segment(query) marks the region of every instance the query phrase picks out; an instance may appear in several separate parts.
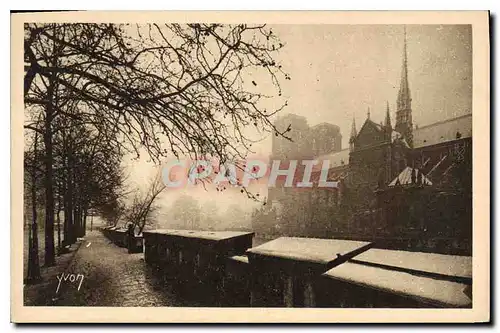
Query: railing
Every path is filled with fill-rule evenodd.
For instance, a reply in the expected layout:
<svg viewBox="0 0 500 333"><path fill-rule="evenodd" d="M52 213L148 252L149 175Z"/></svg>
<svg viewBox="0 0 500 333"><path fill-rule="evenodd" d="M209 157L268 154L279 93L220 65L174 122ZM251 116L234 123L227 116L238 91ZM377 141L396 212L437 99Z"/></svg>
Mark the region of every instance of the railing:
<svg viewBox="0 0 500 333"><path fill-rule="evenodd" d="M449 304L420 300L418 296L410 297L402 292L393 292L389 290L381 290L376 293L371 288L345 282L340 283L334 279L323 276L330 264L324 264L324 270L320 270L317 262L298 259L270 257L265 259L252 253L252 232L234 237L216 239L216 232L202 232L181 230L178 234L174 231L144 232L145 261L162 280L174 285L184 298L190 297L202 298L207 302L202 306L252 306L279 307L286 306L347 307L351 306L372 307L456 307L453 298ZM430 276L419 278L424 291L425 284L433 285L442 282L436 282L436 275L428 274ZM367 283L379 284L385 283L384 276L379 278L375 276L366 276ZM357 253L353 252L351 256L337 266L355 264ZM394 269L391 274L397 279L403 269ZM394 280L394 284L399 286L407 282ZM453 256L442 256L450 259L450 264L454 260ZM382 269L381 273L388 274L388 269ZM433 267L433 262L429 260L429 267ZM287 274L282 270L287 266ZM399 256L402 251L388 251L397 252ZM417 294L420 289L414 288ZM411 252L406 252L411 258Z"/></svg>
<svg viewBox="0 0 500 333"><path fill-rule="evenodd" d="M112 227L105 227L101 229L101 230L105 237L109 239L113 243L118 246L128 248L128 253L139 253L143 252L143 235L135 235L131 236L128 230L124 228Z"/></svg>

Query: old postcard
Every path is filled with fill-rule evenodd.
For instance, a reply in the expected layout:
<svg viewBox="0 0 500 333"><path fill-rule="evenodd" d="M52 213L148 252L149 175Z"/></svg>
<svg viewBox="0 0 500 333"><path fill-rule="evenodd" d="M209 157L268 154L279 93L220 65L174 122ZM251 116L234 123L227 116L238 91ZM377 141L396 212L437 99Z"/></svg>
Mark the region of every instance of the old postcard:
<svg viewBox="0 0 500 333"><path fill-rule="evenodd" d="M76 12L11 14L12 25L12 321L17 322L322 322L484 322L490 319L489 120L489 12L386 12Z"/></svg>

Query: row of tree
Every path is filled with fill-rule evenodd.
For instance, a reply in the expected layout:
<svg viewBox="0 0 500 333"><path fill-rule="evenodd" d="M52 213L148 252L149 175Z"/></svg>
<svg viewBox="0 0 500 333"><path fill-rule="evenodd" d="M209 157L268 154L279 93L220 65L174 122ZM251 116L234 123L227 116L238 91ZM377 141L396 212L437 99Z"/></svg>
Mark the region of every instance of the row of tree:
<svg viewBox="0 0 500 333"><path fill-rule="evenodd" d="M204 202L200 202L190 195L183 194L177 197L171 204L166 214L162 214L162 218L163 224L160 220L160 227L184 229L205 230L217 231L228 230L251 230L250 213L241 208L241 205L234 203L230 204L224 209L220 208L215 201L210 200Z"/></svg>
<svg viewBox="0 0 500 333"><path fill-rule="evenodd" d="M125 210L140 227L147 220L148 202L153 202L161 186L135 201L136 209L123 210L122 203L124 175L120 165L124 154L135 152L138 159L142 150L156 163L166 157L188 156L196 159L203 157L215 157L221 162L245 158L253 142L244 128L249 127L261 134L268 132L278 135L285 135L273 126L271 116L283 108L287 102L273 102L274 108L268 111L262 104L263 100L281 95L280 79L290 79L273 57L283 45L271 30L262 25L180 24L146 24L142 25L69 23L51 24L25 24L24 45L24 86L26 150L25 157L26 178L31 186L32 219L28 278L36 280L39 276L37 229L38 225L37 207L43 205L45 241L44 264L50 266L55 264L56 250L54 233L56 222L60 225L60 213L64 213L63 237L60 248L72 243L85 232L86 218L90 211L98 212L109 220L118 221ZM248 73L256 74L268 83L253 81ZM266 87L265 94L258 90L261 83Z"/></svg>
<svg viewBox="0 0 500 333"><path fill-rule="evenodd" d="M54 214L54 218L51 223L43 225L45 233L45 265L49 266L54 264L56 254L64 251L68 245L74 244L78 237L84 237L86 228L88 215L99 213L110 216L115 215L120 199L123 194L125 176L121 166L122 153L115 147L111 146L109 141L103 139L104 133L100 131L93 131L82 124L72 123L70 118L69 124L56 124L52 128L53 133L52 148L51 192L47 191L45 158L47 154L46 147L41 139L41 122L31 122L31 126L36 129L27 139L30 143L25 152L25 187L31 195L29 202L24 207L31 207L30 240L30 246L28 266L28 280L33 281L40 279L38 253L38 209L42 203L46 206L50 205ZM57 229L57 244L54 240L56 227ZM47 210L43 210L45 217L47 217Z"/></svg>

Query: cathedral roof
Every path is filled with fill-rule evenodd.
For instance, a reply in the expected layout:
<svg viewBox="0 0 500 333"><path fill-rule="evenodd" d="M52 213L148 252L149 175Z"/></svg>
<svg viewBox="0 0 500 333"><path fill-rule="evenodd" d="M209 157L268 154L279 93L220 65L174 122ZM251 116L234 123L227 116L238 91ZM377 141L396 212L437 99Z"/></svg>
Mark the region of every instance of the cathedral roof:
<svg viewBox="0 0 500 333"><path fill-rule="evenodd" d="M369 118L368 117L365 121L365 122L361 128L359 133L358 134L362 132L364 127L368 125L370 125L376 129L377 130L381 132L384 130L383 126L380 124L378 124Z"/></svg>
<svg viewBox="0 0 500 333"><path fill-rule="evenodd" d="M401 185L409 185L413 184L412 177L412 173L414 169L415 171L415 175L418 182L419 177L421 180L421 184L428 185L432 185L432 183L419 169L408 167L407 167L387 186L392 187L393 187Z"/></svg>
<svg viewBox="0 0 500 333"><path fill-rule="evenodd" d="M458 132L460 134L460 138L472 137L472 114L468 114L458 117L438 122L425 126L413 130L413 140L414 148L418 148L458 139L457 134Z"/></svg>

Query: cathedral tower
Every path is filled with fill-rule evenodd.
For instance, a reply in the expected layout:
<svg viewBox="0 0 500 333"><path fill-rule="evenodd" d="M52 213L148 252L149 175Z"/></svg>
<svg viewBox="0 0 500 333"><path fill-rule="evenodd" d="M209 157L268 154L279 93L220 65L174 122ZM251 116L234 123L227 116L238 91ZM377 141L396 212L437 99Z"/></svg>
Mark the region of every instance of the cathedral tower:
<svg viewBox="0 0 500 333"><path fill-rule="evenodd" d="M390 116L390 113L389 104L387 100L386 111L386 116L384 124L384 128L385 136L386 140L390 142L391 141L392 133L392 128Z"/></svg>
<svg viewBox="0 0 500 333"><path fill-rule="evenodd" d="M403 56L400 86L397 99L396 122L395 127L395 131L399 132L406 141L410 147L413 147L413 135L412 131L413 127L412 120L411 97L408 80L407 48L406 33L406 28L405 26L404 35L404 43Z"/></svg>
<svg viewBox="0 0 500 333"><path fill-rule="evenodd" d="M357 136L357 132L356 128L355 119L353 115L353 119L352 124L350 137L349 142L350 151L353 151L354 149L354 142Z"/></svg>

